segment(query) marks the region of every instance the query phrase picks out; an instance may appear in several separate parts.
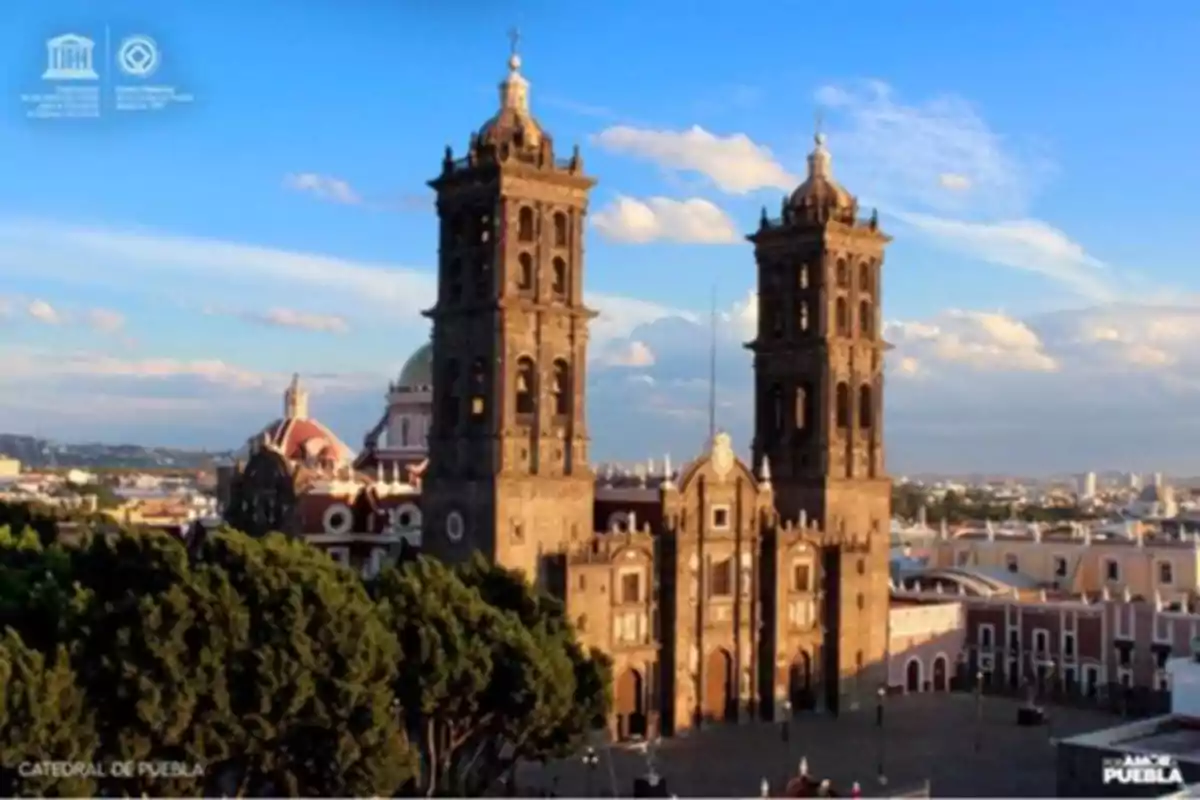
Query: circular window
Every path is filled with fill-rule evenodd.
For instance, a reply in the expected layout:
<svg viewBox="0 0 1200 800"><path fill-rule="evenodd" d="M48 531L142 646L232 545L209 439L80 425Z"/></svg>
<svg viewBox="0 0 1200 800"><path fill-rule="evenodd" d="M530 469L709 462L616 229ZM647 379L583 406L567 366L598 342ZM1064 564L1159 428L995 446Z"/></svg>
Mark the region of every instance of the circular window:
<svg viewBox="0 0 1200 800"><path fill-rule="evenodd" d="M330 534L344 534L349 532L352 525L353 518L349 509L344 504L338 504L331 507L325 512L323 520L325 531Z"/></svg>
<svg viewBox="0 0 1200 800"><path fill-rule="evenodd" d="M458 542L463 538L464 532L464 521L460 512L456 511L451 511L446 518L445 526L447 538L453 542Z"/></svg>

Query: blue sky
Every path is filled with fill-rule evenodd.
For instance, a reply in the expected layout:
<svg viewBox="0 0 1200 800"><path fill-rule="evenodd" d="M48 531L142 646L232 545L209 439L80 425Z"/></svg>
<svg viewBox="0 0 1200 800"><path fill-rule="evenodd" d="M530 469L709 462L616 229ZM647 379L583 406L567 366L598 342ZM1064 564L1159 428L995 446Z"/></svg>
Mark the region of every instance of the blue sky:
<svg viewBox="0 0 1200 800"><path fill-rule="evenodd" d="M586 279L602 317L593 354L593 433L597 457L690 456L703 437L705 339L694 330L716 285L721 310L721 422L747 441L749 364L736 346L754 323L752 251L738 238L802 176L817 112L821 111L839 179L880 213L894 240L885 269L886 312L893 342L887 424L893 469L1057 470L1112 467L1187 471L1196 467L1178 432L1196 427L1193 341L1200 329L1194 265L1200 234L1191 219L1200 200L1200 112L1191 100L1198 77L1200 14L1193 3L1162 1L1142 15L1107 4L960 2L732 5L713 3L481 3L450 13L438 4L261 0L183 4L9 0L0 29L0 152L6 155L0 189L0 361L12 379L0 391L0 429L59 437L232 447L277 412L279 384L294 370L312 377L315 412L355 446L380 412L385 383L428 333L417 312L430 298L436 227L427 188L447 143L462 151L469 136L495 109L512 25L518 25L534 112L564 153L576 142L596 177ZM99 119L28 119L20 96L45 91L46 39L69 31L94 38L102 91L139 82L115 70L115 52L126 36L150 35L162 62L146 82L192 95L193 101L142 114L104 112Z"/></svg>

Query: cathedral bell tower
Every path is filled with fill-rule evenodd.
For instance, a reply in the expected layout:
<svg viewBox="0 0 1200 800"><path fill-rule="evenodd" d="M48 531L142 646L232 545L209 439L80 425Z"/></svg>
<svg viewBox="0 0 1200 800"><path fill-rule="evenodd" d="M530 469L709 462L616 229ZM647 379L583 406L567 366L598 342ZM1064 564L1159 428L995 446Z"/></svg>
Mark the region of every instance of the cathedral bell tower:
<svg viewBox="0 0 1200 800"><path fill-rule="evenodd" d="M808 178L784 201L780 219L770 220L764 208L759 230L747 238L754 244L758 273L759 322L756 340L749 344L754 360L756 410L753 455L757 466L767 461L773 477L777 510L783 519L815 521L830 538L822 565L826 632L823 669L827 682L827 701L835 711L843 698L872 696L883 679L887 637L891 483L885 472L882 422L883 364L886 345L881 334L881 266L889 237L879 230L877 219L859 220L857 200L833 179L831 156L820 133L808 161Z"/></svg>
<svg viewBox="0 0 1200 800"><path fill-rule="evenodd" d="M585 398L588 323L595 315L583 302L583 234L589 192L596 181L586 176L577 148L570 159L556 160L552 139L529 112L529 84L521 74L515 36L508 75L500 85L500 109L471 138L466 158L455 159L447 147L441 174L429 184L436 191L440 230L438 294L436 305L426 313L433 322L433 413L429 444L430 468L423 488L424 547L451 562L464 559L477 550L506 567L522 569L531 580L542 577L547 558L592 535L594 478L588 462Z"/></svg>

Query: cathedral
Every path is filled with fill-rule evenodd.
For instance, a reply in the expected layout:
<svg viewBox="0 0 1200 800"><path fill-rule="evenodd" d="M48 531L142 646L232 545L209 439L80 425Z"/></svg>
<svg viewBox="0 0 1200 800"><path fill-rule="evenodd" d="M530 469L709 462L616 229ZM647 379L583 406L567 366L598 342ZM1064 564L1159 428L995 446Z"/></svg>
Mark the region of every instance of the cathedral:
<svg viewBox="0 0 1200 800"><path fill-rule="evenodd" d="M594 185L577 147L564 159L530 111L529 86L515 52L500 88L499 110L474 134L460 159L447 147L434 188L439 222L438 296L431 310L432 336L389 392L389 409L356 457L308 420L278 421L251 441L246 460L227 476L227 506L259 528L303 533L319 545L338 535L371 553L364 575L377 569L404 533L425 552L455 563L478 551L560 595L582 641L611 654L615 678L612 733L619 738L673 734L713 721L772 719L818 707L833 713L872 700L886 679L890 489L884 462L881 267L888 238L835 180L825 140L816 136L805 181L751 234L760 300L757 336L746 345L753 357L755 418L751 463L740 461L727 434L717 433L706 452L677 471L668 463L638 476L598 474L590 464L586 406L588 328L596 313L585 305L584 260L589 194Z"/></svg>

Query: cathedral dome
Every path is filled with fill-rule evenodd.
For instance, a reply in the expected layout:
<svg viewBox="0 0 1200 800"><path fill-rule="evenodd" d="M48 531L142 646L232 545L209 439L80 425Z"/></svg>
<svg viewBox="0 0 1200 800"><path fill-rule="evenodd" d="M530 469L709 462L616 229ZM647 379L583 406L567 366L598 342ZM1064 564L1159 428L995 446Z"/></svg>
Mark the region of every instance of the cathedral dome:
<svg viewBox="0 0 1200 800"><path fill-rule="evenodd" d="M266 446L278 452L288 461L332 467L342 466L351 463L354 454L329 428L308 415L308 393L300 384L299 377L295 376L284 396L284 415L264 428L248 441L248 450L252 451L259 446Z"/></svg>
<svg viewBox="0 0 1200 800"><path fill-rule="evenodd" d="M521 58L516 52L516 42L514 38L513 50L508 62L509 74L499 86L500 107L496 114L484 123L474 138L475 145L481 147L494 147L499 151L537 151L550 138L529 111L529 82L520 74Z"/></svg>
<svg viewBox="0 0 1200 800"><path fill-rule="evenodd" d="M808 177L791 195L788 204L793 211L807 217L833 218L838 219L846 217L852 220L857 213L857 200L833 179L831 163L832 159L823 134L816 134L814 151L808 156Z"/></svg>
<svg viewBox="0 0 1200 800"><path fill-rule="evenodd" d="M433 353L432 342L422 345L411 355L402 368L395 387L401 390L421 390L432 387Z"/></svg>

